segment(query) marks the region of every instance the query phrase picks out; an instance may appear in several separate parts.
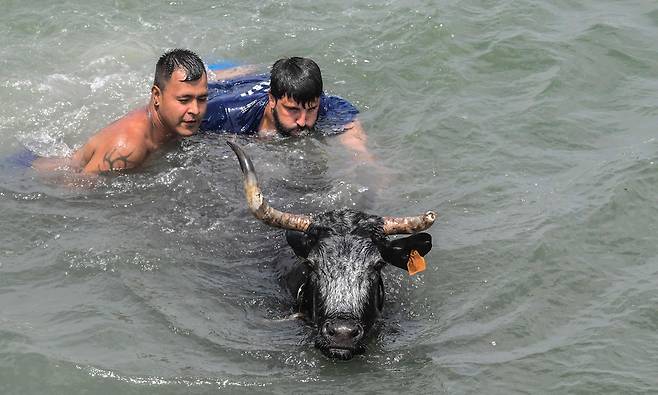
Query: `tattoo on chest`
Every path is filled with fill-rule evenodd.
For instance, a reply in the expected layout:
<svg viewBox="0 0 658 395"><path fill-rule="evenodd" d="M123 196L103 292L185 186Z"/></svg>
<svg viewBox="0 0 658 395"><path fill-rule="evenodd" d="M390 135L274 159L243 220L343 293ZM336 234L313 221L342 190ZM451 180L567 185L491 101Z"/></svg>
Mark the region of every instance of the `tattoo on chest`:
<svg viewBox="0 0 658 395"><path fill-rule="evenodd" d="M103 163L107 165L108 169L105 171L111 171L125 169L132 167L138 163L135 161L129 160L130 156L134 151L124 155L116 154L117 149L116 148L111 151L104 154L103 159ZM102 171L100 163L99 165L99 171Z"/></svg>

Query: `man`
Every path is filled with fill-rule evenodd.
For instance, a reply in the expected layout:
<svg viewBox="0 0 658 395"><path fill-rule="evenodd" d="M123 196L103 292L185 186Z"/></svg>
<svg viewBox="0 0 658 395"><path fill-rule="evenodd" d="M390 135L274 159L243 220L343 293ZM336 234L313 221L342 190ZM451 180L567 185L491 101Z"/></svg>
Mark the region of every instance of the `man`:
<svg viewBox="0 0 658 395"><path fill-rule="evenodd" d="M253 75L234 78L240 71L240 67L216 72L217 79L229 78L233 79L209 83L210 95L207 114L201 126L201 130L213 132L228 132L240 134L256 134L260 137L268 138L277 134L296 137L307 134L312 130L319 129L325 132L341 133L339 138L344 145L355 152L362 159L373 160L366 147L366 136L357 118L358 110L350 103L339 97L324 94L322 78L319 67L313 60L299 57L279 59L272 67L269 78L265 75Z"/></svg>
<svg viewBox="0 0 658 395"><path fill-rule="evenodd" d="M199 57L193 52L183 49L174 49L162 55L156 65L155 76L148 105L131 112L102 129L90 138L87 143L78 150L69 158L38 158L31 165L38 170L72 170L84 173L97 173L135 168L143 163L151 153L157 150L168 142L195 134L198 130L206 110L208 93L205 66Z"/></svg>

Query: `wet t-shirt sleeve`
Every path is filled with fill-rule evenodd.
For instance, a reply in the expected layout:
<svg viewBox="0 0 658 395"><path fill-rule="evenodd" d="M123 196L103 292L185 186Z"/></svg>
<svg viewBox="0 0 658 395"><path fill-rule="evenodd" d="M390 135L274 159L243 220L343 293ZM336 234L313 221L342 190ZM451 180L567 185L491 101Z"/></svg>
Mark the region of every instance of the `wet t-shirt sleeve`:
<svg viewBox="0 0 658 395"><path fill-rule="evenodd" d="M320 102L320 106L318 114L317 128L322 134L327 135L342 133L344 130L345 125L355 120L359 112L357 108L348 101L338 96L322 94Z"/></svg>

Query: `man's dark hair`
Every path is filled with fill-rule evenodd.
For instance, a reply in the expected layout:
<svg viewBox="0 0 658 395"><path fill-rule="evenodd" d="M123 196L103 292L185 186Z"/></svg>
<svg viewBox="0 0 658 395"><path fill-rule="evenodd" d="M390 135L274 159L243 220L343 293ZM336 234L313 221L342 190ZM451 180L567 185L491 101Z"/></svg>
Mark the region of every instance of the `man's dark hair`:
<svg viewBox="0 0 658 395"><path fill-rule="evenodd" d="M172 74L175 70L180 69L185 72L186 76L183 81L195 81L200 79L205 73L205 67L202 60L192 51L184 49L174 49L164 53L159 59L156 65L154 83L154 85L163 90L166 84L170 79Z"/></svg>
<svg viewBox="0 0 658 395"><path fill-rule="evenodd" d="M278 60L274 64L271 71L270 92L277 100L287 96L303 106L317 99L322 94L323 86L321 72L319 67L312 59L297 57L291 57Z"/></svg>

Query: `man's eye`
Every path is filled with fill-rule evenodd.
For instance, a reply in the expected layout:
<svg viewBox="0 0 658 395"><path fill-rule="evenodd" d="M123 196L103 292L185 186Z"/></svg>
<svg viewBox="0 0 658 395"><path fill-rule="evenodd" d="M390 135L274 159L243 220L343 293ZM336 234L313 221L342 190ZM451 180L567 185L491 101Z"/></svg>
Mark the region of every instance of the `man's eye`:
<svg viewBox="0 0 658 395"><path fill-rule="evenodd" d="M189 99L187 98L180 98L177 100L181 103L185 103L189 102Z"/></svg>
<svg viewBox="0 0 658 395"><path fill-rule="evenodd" d="M204 97L199 97L198 100L202 102L206 102L208 99L208 97L206 96L202 96Z"/></svg>

